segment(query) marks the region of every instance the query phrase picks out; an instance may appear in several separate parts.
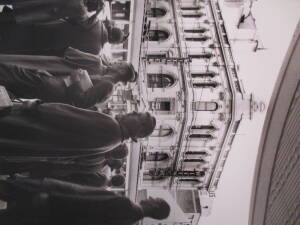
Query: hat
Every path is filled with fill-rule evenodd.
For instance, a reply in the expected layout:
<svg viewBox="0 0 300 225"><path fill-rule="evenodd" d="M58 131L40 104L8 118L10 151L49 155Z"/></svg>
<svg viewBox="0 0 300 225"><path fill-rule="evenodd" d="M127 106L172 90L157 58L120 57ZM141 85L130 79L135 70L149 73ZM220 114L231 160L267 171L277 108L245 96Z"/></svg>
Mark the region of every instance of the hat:
<svg viewBox="0 0 300 225"><path fill-rule="evenodd" d="M123 62L120 62L112 64L112 68L118 72L120 76L120 81L121 81L126 84L128 83L126 82L134 82L136 81L138 77L138 73L135 70L132 64L131 63Z"/></svg>

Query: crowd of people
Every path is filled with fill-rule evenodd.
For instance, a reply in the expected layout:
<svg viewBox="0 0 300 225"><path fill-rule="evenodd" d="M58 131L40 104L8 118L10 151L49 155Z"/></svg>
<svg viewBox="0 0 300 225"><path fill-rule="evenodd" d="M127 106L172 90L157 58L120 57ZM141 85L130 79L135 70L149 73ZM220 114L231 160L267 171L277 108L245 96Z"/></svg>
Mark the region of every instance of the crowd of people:
<svg viewBox="0 0 300 225"><path fill-rule="evenodd" d="M130 139L134 141L149 136L156 126L156 119L147 112L140 113L134 112L112 116L95 110L95 104L104 103L111 95L116 85L137 81L138 75L132 64L125 62L111 62L100 57L99 54L105 43L118 44L124 42L128 36L110 20L99 20L98 15L104 7L104 0L1 0L2 12L0 12L0 85L5 87L10 97L15 103L8 113L0 117L0 175L8 175L7 179L0 180L0 199L7 202L7 208L0 211L0 224L9 225L131 225L145 217L160 219L168 218L170 207L166 201L160 198L148 198L138 204L106 188L124 186L125 179L120 170L128 152L125 142ZM108 178L105 173L105 168L114 171L114 175Z"/></svg>

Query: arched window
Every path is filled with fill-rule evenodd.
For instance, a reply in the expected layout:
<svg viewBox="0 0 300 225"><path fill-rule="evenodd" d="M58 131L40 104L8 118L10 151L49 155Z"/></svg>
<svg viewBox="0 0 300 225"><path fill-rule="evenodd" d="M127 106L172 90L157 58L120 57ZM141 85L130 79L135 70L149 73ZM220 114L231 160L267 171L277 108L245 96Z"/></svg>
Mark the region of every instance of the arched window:
<svg viewBox="0 0 300 225"><path fill-rule="evenodd" d="M155 128L151 135L153 137L166 137L172 135L174 132L172 128L170 126L166 125L160 125L159 128Z"/></svg>
<svg viewBox="0 0 300 225"><path fill-rule="evenodd" d="M148 83L147 83L149 88L164 88L172 86L175 82L175 80L171 75L167 74L160 74L162 73L156 74L152 73L148 73L147 75L148 79Z"/></svg>
<svg viewBox="0 0 300 225"><path fill-rule="evenodd" d="M187 13L182 14L182 17L187 18L199 18L205 15L204 13L198 12L200 13L190 14L185 14Z"/></svg>
<svg viewBox="0 0 300 225"><path fill-rule="evenodd" d="M166 15L167 11L165 9L161 8L151 8L148 12L147 10L147 15L150 17L162 17Z"/></svg>
<svg viewBox="0 0 300 225"><path fill-rule="evenodd" d="M198 37L185 37L185 40L188 41L202 42L206 41L210 39L210 37L206 36L200 36Z"/></svg>
<svg viewBox="0 0 300 225"><path fill-rule="evenodd" d="M216 76L216 73L211 71L207 71L207 72L191 73L191 77L194 78L212 78Z"/></svg>
<svg viewBox="0 0 300 225"><path fill-rule="evenodd" d="M157 176L157 175L155 176L151 175L147 172L145 172L143 176L143 180L152 181L157 181L166 179L166 177L162 176L163 175Z"/></svg>
<svg viewBox="0 0 300 225"><path fill-rule="evenodd" d="M190 133L189 138L198 138L205 139L209 139L213 138L213 136L209 134L191 134Z"/></svg>
<svg viewBox="0 0 300 225"><path fill-rule="evenodd" d="M213 130L216 128L212 125L194 125L190 127L192 128L190 129L195 130Z"/></svg>
<svg viewBox="0 0 300 225"><path fill-rule="evenodd" d="M184 32L187 33L204 33L210 30L206 28L196 28L194 29L185 29Z"/></svg>
<svg viewBox="0 0 300 225"><path fill-rule="evenodd" d="M204 82L200 83L193 83L193 87L196 88L214 88L218 86L218 83L216 82Z"/></svg>
<svg viewBox="0 0 300 225"><path fill-rule="evenodd" d="M214 56L212 53L203 53L201 54L189 54L189 57L193 59L208 59Z"/></svg>
<svg viewBox="0 0 300 225"><path fill-rule="evenodd" d="M148 171L144 172L143 179L146 180L163 180L172 175L171 172L170 168L153 168Z"/></svg>
<svg viewBox="0 0 300 225"><path fill-rule="evenodd" d="M152 152L145 155L145 161L163 161L169 159L169 155L167 153L159 152Z"/></svg>
<svg viewBox="0 0 300 225"><path fill-rule="evenodd" d="M168 39L169 35L170 34L166 31L162 30L149 30L148 34L149 36L149 41L163 41Z"/></svg>
<svg viewBox="0 0 300 225"><path fill-rule="evenodd" d="M196 101L198 102L193 102L192 105L192 109L195 111L216 111L218 108L218 104L215 102L208 102Z"/></svg>

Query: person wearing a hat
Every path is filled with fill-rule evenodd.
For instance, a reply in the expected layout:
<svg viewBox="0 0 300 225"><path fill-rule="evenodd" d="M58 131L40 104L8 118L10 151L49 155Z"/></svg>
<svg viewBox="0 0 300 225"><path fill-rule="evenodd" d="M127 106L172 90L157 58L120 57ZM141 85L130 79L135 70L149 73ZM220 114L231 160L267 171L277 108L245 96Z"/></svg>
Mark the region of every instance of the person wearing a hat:
<svg viewBox="0 0 300 225"><path fill-rule="evenodd" d="M0 5L11 5L13 9L5 8L0 14L0 23L32 24L36 23L49 22L56 21L54 20L69 18L75 20L88 20L88 12L99 11L103 10L104 4L103 0L67 0L69 1L53 0L1 0Z"/></svg>
<svg viewBox="0 0 300 225"><path fill-rule="evenodd" d="M39 163L40 166L52 164L52 168L63 168L69 166L74 166L74 170L81 170L81 164L85 170L89 170L89 165L92 164L92 170L98 161L94 162L90 159L96 158L102 154L104 159L104 154L129 139L136 140L151 135L156 125L156 119L150 113L140 113L134 112L116 116L115 118L102 113L78 108L70 105L57 103L42 103L31 101L18 105L15 105L9 115L0 118L0 157L2 161L20 163ZM88 156L90 160L84 161Z"/></svg>
<svg viewBox="0 0 300 225"><path fill-rule="evenodd" d="M0 218L1 224L10 225L64 225L68 224L77 225L132 225L144 218L148 217L159 220L165 219L169 216L171 208L169 204L162 198L154 198L150 197L137 203L132 202L129 198L117 194L111 191L104 190L99 188L84 186L49 178L41 179L20 178L11 180L0 181L0 198L8 203L7 209L0 211Z"/></svg>
<svg viewBox="0 0 300 225"><path fill-rule="evenodd" d="M124 42L126 36L121 29L98 19L97 12L95 15L91 16L87 19L81 21L69 19L61 20L57 20L50 23L42 23L30 25L18 24L0 24L0 35L1 39L0 46L0 53L3 54L28 55L53 56L57 56L62 57L66 49L70 47L77 49L81 51L97 55L106 43L117 44ZM62 2L69 2L67 1L59 1Z"/></svg>
<svg viewBox="0 0 300 225"><path fill-rule="evenodd" d="M107 100L112 94L114 86L119 82L126 84L128 82L133 82L137 79L137 75L131 63L118 63L106 68L106 75L89 75L86 71L79 69L74 71L73 73L62 76L56 76L46 71L34 70L11 65L7 65L0 63L0 85L4 86L11 94L17 98L36 99L40 99L45 102L54 102L70 104L82 108L89 108L97 103L101 103Z"/></svg>

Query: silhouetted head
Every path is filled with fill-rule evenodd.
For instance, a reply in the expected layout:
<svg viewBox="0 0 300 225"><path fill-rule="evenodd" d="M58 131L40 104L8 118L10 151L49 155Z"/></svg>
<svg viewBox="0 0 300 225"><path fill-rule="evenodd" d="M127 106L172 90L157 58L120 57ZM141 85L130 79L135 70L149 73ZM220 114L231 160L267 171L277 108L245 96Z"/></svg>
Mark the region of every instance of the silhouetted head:
<svg viewBox="0 0 300 225"><path fill-rule="evenodd" d="M160 198L155 198L149 197L148 199L144 200L141 201L140 204L143 211L145 217L151 217L151 218L160 220L164 219L168 217L170 213L170 206L164 199Z"/></svg>
<svg viewBox="0 0 300 225"><path fill-rule="evenodd" d="M126 144L122 144L118 146L117 147L110 151L106 154L105 155L106 158L121 159L125 158L128 154L128 148Z"/></svg>
<svg viewBox="0 0 300 225"><path fill-rule="evenodd" d="M125 177L122 175L115 175L111 178L110 182L111 186L118 187L122 186L123 184L124 186L125 181Z"/></svg>
<svg viewBox="0 0 300 225"><path fill-rule="evenodd" d="M156 119L150 113L146 112L147 113L141 113L133 112L123 115L119 115L121 116L117 117L120 123L128 133L129 137L134 141L136 142L138 138L144 138L148 136L153 132L156 125Z"/></svg>
<svg viewBox="0 0 300 225"><path fill-rule="evenodd" d="M122 160L116 159L115 159L109 158L111 159L107 159L107 163L109 167L113 170L115 169L119 169L121 168L123 164Z"/></svg>
<svg viewBox="0 0 300 225"><path fill-rule="evenodd" d="M112 28L108 29L108 42L111 44L119 44L123 42L124 42L125 37L123 32L120 28L116 27L110 27Z"/></svg>

